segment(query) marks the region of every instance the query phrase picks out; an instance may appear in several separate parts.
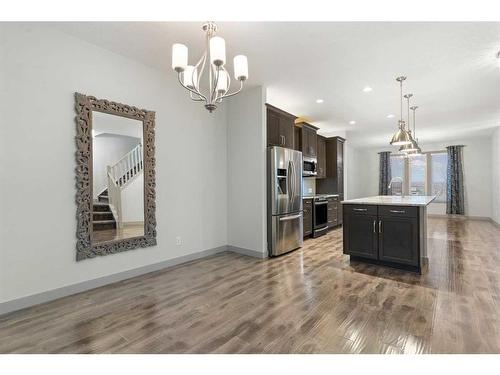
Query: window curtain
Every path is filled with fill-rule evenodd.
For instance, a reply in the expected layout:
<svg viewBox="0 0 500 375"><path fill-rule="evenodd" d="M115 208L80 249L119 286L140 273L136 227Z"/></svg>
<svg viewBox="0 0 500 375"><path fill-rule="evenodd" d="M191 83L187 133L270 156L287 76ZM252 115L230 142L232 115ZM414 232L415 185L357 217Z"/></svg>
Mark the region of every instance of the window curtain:
<svg viewBox="0 0 500 375"><path fill-rule="evenodd" d="M388 186L391 180L391 173L390 156L391 152L380 152L379 155L379 195L389 195L389 190Z"/></svg>
<svg viewBox="0 0 500 375"><path fill-rule="evenodd" d="M448 161L447 166L447 214L455 214L464 215L464 192L463 169L463 145L447 146Z"/></svg>

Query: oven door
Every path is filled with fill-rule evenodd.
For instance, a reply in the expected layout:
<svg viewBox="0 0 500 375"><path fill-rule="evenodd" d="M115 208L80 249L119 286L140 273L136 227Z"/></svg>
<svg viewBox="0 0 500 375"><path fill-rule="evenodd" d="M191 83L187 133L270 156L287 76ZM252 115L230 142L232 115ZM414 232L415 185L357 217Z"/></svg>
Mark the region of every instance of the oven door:
<svg viewBox="0 0 500 375"><path fill-rule="evenodd" d="M328 218L327 201L320 201L314 203L314 229L319 229L323 228L327 226Z"/></svg>

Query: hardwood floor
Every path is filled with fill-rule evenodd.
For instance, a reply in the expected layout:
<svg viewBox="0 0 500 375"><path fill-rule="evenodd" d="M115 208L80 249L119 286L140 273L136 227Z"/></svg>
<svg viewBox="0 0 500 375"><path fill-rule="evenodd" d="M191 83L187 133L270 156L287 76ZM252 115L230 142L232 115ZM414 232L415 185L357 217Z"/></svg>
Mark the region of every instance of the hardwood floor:
<svg viewBox="0 0 500 375"><path fill-rule="evenodd" d="M342 254L342 231L336 230L323 237L307 240L302 249L274 259L260 260L231 253L225 253L103 287L0 317L0 353L150 353L500 353L500 229L489 222L428 218L429 268L421 275L384 267L352 262Z"/></svg>
<svg viewBox="0 0 500 375"><path fill-rule="evenodd" d="M144 223L140 224L124 224L123 228L114 229L94 230L93 233L93 242L98 243L110 241L130 238L142 236L144 235Z"/></svg>

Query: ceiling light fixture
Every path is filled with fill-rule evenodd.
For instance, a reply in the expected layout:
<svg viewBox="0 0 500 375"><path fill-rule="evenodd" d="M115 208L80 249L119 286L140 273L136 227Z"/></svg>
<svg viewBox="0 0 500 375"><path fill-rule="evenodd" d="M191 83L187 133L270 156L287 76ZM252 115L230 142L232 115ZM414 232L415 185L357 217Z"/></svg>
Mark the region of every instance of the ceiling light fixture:
<svg viewBox="0 0 500 375"><path fill-rule="evenodd" d="M394 118L395 117L394 114L390 114L386 116L388 117L386 118Z"/></svg>
<svg viewBox="0 0 500 375"><path fill-rule="evenodd" d="M348 124L352 125L356 124L356 121L352 120L348 122L350 123Z"/></svg>
<svg viewBox="0 0 500 375"><path fill-rule="evenodd" d="M324 100L322 99L318 99L317 98L316 103L320 104L324 102Z"/></svg>
<svg viewBox="0 0 500 375"><path fill-rule="evenodd" d="M418 138L416 138L416 127L415 112L418 107L419 106L413 106L409 108L413 111L413 132L414 140L417 145L417 150L409 154L411 156L417 155L421 155L422 153L422 151L418 144Z"/></svg>
<svg viewBox="0 0 500 375"><path fill-rule="evenodd" d="M374 90L370 87L368 86L367 86L365 87L364 87L362 91L366 93L366 92L370 92Z"/></svg>
<svg viewBox="0 0 500 375"><path fill-rule="evenodd" d="M408 132L410 136L411 140L411 143L403 145L400 147L399 151L407 154L411 154L419 151L419 148L417 143L413 137L412 136L411 126L410 119L410 100L413 95L414 94L407 94L403 96L407 99L407 116L408 128L409 128Z"/></svg>
<svg viewBox="0 0 500 375"><path fill-rule="evenodd" d="M390 142L391 145L402 145L411 143L411 138L409 134L405 128L405 123L403 120L403 116L402 112L403 102L402 86L403 82L407 78L404 76L400 76L395 79L400 83L400 119L398 122L398 130L394 134Z"/></svg>
<svg viewBox="0 0 500 375"><path fill-rule="evenodd" d="M243 55L238 55L234 57L234 76L236 80L240 81L240 88L230 94L229 92L231 81L230 75L225 68L226 59L225 42L223 38L216 36L217 26L214 22L206 22L202 27L206 34L206 48L202 56L194 66L188 64L188 49L185 45L177 43L172 45L172 69L178 73L178 79L180 84L190 92L190 98L194 101L205 102L205 107L209 112L213 112L217 108L216 104L221 103L223 99L238 94L242 89L243 83L248 77L248 64L247 57ZM206 93L204 95L200 87L200 82L205 70L206 65L208 69L208 85Z"/></svg>

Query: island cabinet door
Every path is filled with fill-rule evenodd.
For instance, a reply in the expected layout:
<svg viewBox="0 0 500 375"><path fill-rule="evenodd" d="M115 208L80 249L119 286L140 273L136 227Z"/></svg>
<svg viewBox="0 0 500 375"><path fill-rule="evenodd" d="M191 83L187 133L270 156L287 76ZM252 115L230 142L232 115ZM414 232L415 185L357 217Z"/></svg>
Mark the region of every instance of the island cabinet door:
<svg viewBox="0 0 500 375"><path fill-rule="evenodd" d="M350 255L373 259L378 259L377 246L377 240L378 236L376 227L377 221L377 216L375 215L348 213L344 212L344 223L343 227L344 243L344 253Z"/></svg>
<svg viewBox="0 0 500 375"><path fill-rule="evenodd" d="M378 254L379 260L384 261L415 266L419 266L419 247L418 224L418 219L415 217L380 216L378 225L379 227L379 239Z"/></svg>

